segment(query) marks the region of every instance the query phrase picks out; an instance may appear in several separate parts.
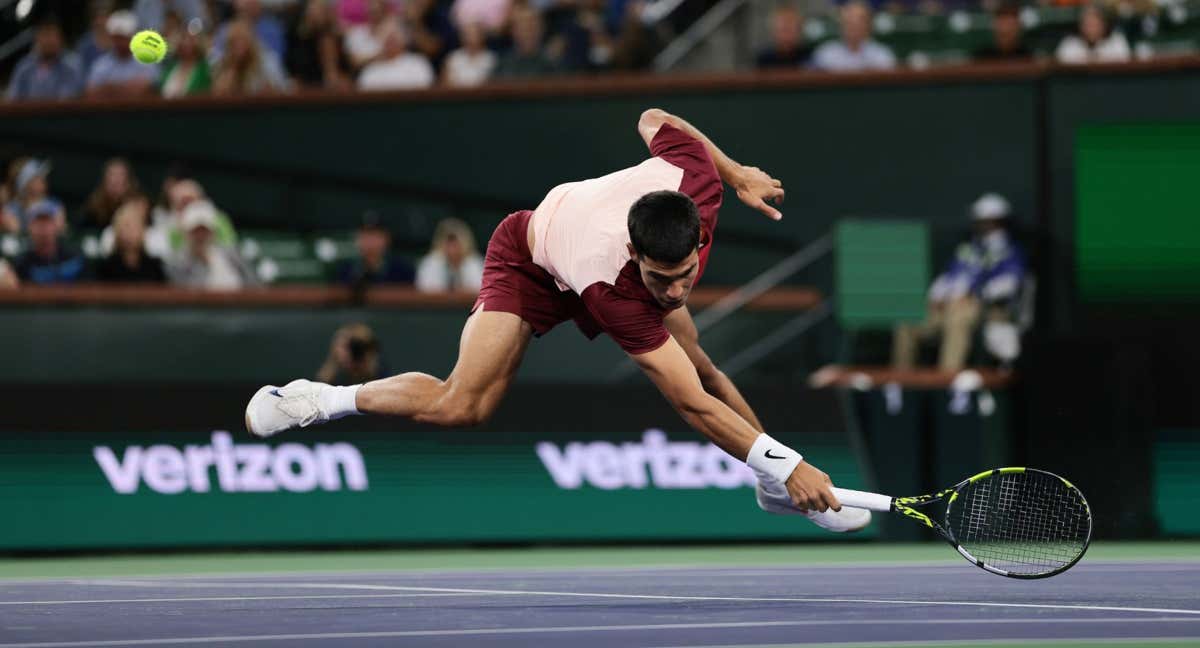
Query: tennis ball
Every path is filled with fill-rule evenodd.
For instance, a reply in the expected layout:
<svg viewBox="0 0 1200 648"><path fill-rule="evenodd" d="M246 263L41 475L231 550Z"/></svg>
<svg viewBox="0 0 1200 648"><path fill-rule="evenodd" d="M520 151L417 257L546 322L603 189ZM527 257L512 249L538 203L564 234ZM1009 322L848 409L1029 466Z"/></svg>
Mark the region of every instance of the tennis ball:
<svg viewBox="0 0 1200 648"><path fill-rule="evenodd" d="M135 35L130 42L130 49L135 58L140 62L146 64L152 64L161 61L167 53L167 45L162 36L153 30L143 30Z"/></svg>

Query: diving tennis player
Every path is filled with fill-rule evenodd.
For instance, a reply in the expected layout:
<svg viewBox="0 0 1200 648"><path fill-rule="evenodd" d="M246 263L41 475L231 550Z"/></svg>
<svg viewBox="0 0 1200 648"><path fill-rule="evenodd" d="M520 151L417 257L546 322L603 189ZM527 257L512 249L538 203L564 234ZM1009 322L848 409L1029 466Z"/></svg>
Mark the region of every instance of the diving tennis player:
<svg viewBox="0 0 1200 648"><path fill-rule="evenodd" d="M636 127L652 156L638 164L601 177L554 186L535 210L511 213L498 225L487 246L481 291L463 328L457 363L446 380L415 371L359 385L335 386L299 379L280 387L265 385L249 400L244 417L249 432L262 436L356 414L402 416L419 422L458 427L478 424L488 419L499 404L519 366L531 336L540 336L569 319L590 339L606 332L637 364L687 422L730 455L745 461L758 475L757 499L761 508L776 513L802 513L822 527L836 531L858 530L871 520L869 511L841 506L831 491L831 479L804 460L800 453L769 436L732 381L715 366L698 343L698 333L686 306L690 290L706 269L726 183L743 203L778 221L782 216L774 206L784 200L783 184L760 169L735 163L690 123L656 108L643 112Z"/></svg>

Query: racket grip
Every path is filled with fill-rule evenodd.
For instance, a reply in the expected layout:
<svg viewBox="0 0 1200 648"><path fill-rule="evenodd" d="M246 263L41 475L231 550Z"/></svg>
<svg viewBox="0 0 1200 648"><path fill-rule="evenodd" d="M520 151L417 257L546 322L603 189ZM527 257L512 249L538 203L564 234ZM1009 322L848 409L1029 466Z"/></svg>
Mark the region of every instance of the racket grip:
<svg viewBox="0 0 1200 648"><path fill-rule="evenodd" d="M842 505L866 509L879 512L890 512L893 497L874 493L833 487L832 492Z"/></svg>

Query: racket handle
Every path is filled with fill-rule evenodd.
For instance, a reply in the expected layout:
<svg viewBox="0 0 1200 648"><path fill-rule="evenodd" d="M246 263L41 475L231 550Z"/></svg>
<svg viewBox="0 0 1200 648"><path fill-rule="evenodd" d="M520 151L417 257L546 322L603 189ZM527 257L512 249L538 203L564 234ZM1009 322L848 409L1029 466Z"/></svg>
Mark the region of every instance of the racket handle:
<svg viewBox="0 0 1200 648"><path fill-rule="evenodd" d="M834 495L842 505L866 509L879 512L890 512L893 497L874 493L834 487L831 489Z"/></svg>

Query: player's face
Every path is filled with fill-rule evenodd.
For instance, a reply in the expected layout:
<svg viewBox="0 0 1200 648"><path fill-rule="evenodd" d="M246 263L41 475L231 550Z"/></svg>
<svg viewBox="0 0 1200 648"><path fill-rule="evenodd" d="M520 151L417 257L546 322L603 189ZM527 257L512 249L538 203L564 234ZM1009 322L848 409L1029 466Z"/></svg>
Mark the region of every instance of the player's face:
<svg viewBox="0 0 1200 648"><path fill-rule="evenodd" d="M665 264L643 256L636 259L644 285L660 305L669 309L677 308L685 304L695 281L699 268L698 251L693 251L690 255L678 264Z"/></svg>

